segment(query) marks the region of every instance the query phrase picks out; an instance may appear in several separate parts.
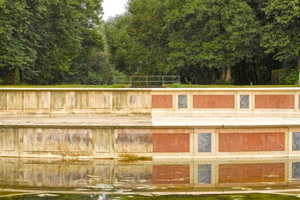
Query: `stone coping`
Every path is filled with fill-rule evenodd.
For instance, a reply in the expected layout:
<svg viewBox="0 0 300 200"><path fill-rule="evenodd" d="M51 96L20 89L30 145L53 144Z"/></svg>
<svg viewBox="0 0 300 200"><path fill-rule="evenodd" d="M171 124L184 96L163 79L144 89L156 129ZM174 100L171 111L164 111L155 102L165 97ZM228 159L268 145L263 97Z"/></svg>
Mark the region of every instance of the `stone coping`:
<svg viewBox="0 0 300 200"><path fill-rule="evenodd" d="M7 115L0 116L0 127L45 127L68 128L72 127L77 128L129 128L138 129L161 128L234 128L242 128L287 127L300 127L300 118L260 117L172 117L130 116L117 116L109 115L105 116L101 115L91 115L85 116L81 115L69 116L40 116L36 117Z"/></svg>
<svg viewBox="0 0 300 200"><path fill-rule="evenodd" d="M273 87L267 88L252 88L248 87L250 88L0 88L0 91L300 91L300 87L287 87L277 88L278 87L271 88Z"/></svg>

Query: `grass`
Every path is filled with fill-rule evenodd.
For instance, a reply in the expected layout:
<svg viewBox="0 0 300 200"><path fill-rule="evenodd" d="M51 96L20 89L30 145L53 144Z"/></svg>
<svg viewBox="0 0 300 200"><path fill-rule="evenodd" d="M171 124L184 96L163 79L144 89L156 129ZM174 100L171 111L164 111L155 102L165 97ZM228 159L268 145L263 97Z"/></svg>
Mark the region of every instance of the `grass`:
<svg viewBox="0 0 300 200"><path fill-rule="evenodd" d="M300 85L204 85L186 84L180 84L176 83L174 84L168 84L163 86L166 88L277 88L294 87L300 87Z"/></svg>
<svg viewBox="0 0 300 200"><path fill-rule="evenodd" d="M300 87L300 85L206 85L186 84L181 84L175 83L173 84L167 84L162 86L162 88L279 88L296 87ZM125 84L105 85L73 85L69 84L71 85L0 85L0 89L3 88L130 88L130 84Z"/></svg>
<svg viewBox="0 0 300 200"><path fill-rule="evenodd" d="M129 85L124 84L108 85L75 85L69 84L71 85L0 85L0 88L128 88L131 86Z"/></svg>

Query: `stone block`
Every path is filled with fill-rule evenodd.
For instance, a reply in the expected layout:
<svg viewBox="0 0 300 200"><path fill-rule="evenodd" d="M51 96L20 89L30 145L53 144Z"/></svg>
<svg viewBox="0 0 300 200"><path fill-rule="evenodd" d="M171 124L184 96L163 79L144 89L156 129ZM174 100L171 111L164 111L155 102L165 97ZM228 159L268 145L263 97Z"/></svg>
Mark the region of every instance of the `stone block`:
<svg viewBox="0 0 300 200"><path fill-rule="evenodd" d="M300 162L295 162L293 163L292 164L292 181L300 181Z"/></svg>
<svg viewBox="0 0 300 200"><path fill-rule="evenodd" d="M226 108L235 108L235 96L233 95L194 95L193 98L193 108L221 108L219 109Z"/></svg>
<svg viewBox="0 0 300 200"><path fill-rule="evenodd" d="M210 184L211 182L211 165L198 165L198 183L201 184Z"/></svg>
<svg viewBox="0 0 300 200"><path fill-rule="evenodd" d="M0 92L0 110L6 110L7 108L7 93L5 92Z"/></svg>
<svg viewBox="0 0 300 200"><path fill-rule="evenodd" d="M299 151L300 149L300 132L293 132L292 143L292 150L295 151Z"/></svg>
<svg viewBox="0 0 300 200"><path fill-rule="evenodd" d="M178 108L187 108L188 106L188 99L187 95L178 95Z"/></svg>
<svg viewBox="0 0 300 200"><path fill-rule="evenodd" d="M115 134L115 150L116 152L125 153L151 153L153 152L153 148L152 141L153 141L152 134L150 133L129 132L118 132L116 133Z"/></svg>
<svg viewBox="0 0 300 200"><path fill-rule="evenodd" d="M294 109L294 103L295 96L293 95L255 95L255 108L258 109Z"/></svg>
<svg viewBox="0 0 300 200"><path fill-rule="evenodd" d="M240 95L240 108L243 109L249 109L249 95Z"/></svg>
<svg viewBox="0 0 300 200"><path fill-rule="evenodd" d="M283 132L272 132L250 133L244 132L242 133L220 133L219 136L219 151L222 152L241 152L262 151L284 151L285 149L285 133Z"/></svg>
<svg viewBox="0 0 300 200"><path fill-rule="evenodd" d="M152 95L152 108L173 108L173 96L171 95Z"/></svg>
<svg viewBox="0 0 300 200"><path fill-rule="evenodd" d="M198 136L198 152L211 152L211 133L199 133Z"/></svg>
<svg viewBox="0 0 300 200"><path fill-rule="evenodd" d="M177 133L171 134L165 133L167 134L161 133L156 133L158 134L153 134L153 152L190 152L190 134L184 133Z"/></svg>

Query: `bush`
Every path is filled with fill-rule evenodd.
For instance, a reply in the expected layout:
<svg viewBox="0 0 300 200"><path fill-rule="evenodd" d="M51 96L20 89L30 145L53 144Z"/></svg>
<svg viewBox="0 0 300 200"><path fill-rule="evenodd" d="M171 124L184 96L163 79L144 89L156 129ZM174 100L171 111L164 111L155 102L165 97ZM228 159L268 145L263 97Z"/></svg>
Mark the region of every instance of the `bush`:
<svg viewBox="0 0 300 200"><path fill-rule="evenodd" d="M289 74L287 77L286 75L285 82L287 85L294 85L298 84L299 75L298 70L294 69L292 69Z"/></svg>
<svg viewBox="0 0 300 200"><path fill-rule="evenodd" d="M3 81L0 77L0 85L4 84L3 83Z"/></svg>

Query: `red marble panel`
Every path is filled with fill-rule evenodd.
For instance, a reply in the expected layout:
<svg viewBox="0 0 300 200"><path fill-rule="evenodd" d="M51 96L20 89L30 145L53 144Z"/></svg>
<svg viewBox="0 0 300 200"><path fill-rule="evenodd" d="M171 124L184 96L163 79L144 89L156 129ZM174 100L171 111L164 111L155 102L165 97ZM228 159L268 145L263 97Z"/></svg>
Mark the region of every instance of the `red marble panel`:
<svg viewBox="0 0 300 200"><path fill-rule="evenodd" d="M193 98L193 108L235 108L235 96L233 95L194 95Z"/></svg>
<svg viewBox="0 0 300 200"><path fill-rule="evenodd" d="M255 108L258 109L294 109L294 95L255 95Z"/></svg>
<svg viewBox="0 0 300 200"><path fill-rule="evenodd" d="M152 108L173 108L173 99L172 95L152 95Z"/></svg>
<svg viewBox="0 0 300 200"><path fill-rule="evenodd" d="M189 184L190 182L190 169L189 165L160 165L158 166L153 166L153 174L152 183L155 184Z"/></svg>
<svg viewBox="0 0 300 200"><path fill-rule="evenodd" d="M182 133L177 133L173 134L153 134L153 152L190 152L190 134Z"/></svg>
<svg viewBox="0 0 300 200"><path fill-rule="evenodd" d="M265 132L263 133L220 133L219 136L219 151L222 152L238 152L259 151L284 151L285 149L285 133L283 132Z"/></svg>
<svg viewBox="0 0 300 200"><path fill-rule="evenodd" d="M262 182L280 182L285 180L285 164L283 163L266 163L262 164L220 164L219 167L219 183L241 183Z"/></svg>

